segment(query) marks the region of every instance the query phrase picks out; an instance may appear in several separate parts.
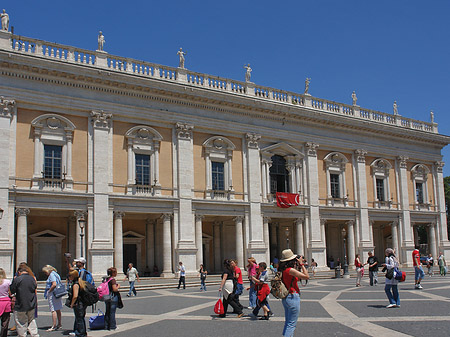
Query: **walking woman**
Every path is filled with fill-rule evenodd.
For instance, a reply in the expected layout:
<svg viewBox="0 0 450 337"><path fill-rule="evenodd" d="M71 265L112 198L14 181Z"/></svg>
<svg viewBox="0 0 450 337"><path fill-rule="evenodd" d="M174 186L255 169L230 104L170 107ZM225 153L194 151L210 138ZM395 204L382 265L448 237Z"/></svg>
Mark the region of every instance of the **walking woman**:
<svg viewBox="0 0 450 337"><path fill-rule="evenodd" d="M46 287L44 293L44 298L48 299L49 307L50 311L52 315L52 324L51 328L47 329L48 332L55 331L61 328L61 310L63 305L62 302L62 297L59 298L55 297L53 292L57 285L61 283L61 279L55 268L50 265L47 265L42 268L42 270L47 276Z"/></svg>
<svg viewBox="0 0 450 337"><path fill-rule="evenodd" d="M224 314L218 317L226 317L228 305L232 306L234 310L233 311L238 314L238 318L240 318L244 315L241 308L235 300L235 296L234 275L230 260L226 259L224 261L224 270L222 274L222 279L221 284L219 290L223 294L223 298Z"/></svg>
<svg viewBox="0 0 450 337"><path fill-rule="evenodd" d="M282 300L282 302L285 312L285 323L283 331L283 337L290 337L294 336L295 329L300 311L300 292L298 284L298 280L309 280L309 275L307 270L305 267L303 257L295 255L290 248L282 251L282 258L280 261L279 271L282 271L282 280L289 292L288 296Z"/></svg>
<svg viewBox="0 0 450 337"><path fill-rule="evenodd" d="M0 267L0 308L1 326L1 330L0 337L7 337L11 311L11 300L10 295L9 288L12 282L6 278L6 274L4 270Z"/></svg>
<svg viewBox="0 0 450 337"><path fill-rule="evenodd" d="M72 270L69 274L69 279L72 285L69 291L69 295L70 307L73 309L75 318L74 325L74 331L68 334L72 336L82 337L87 336L85 318L86 308L82 301L80 296L81 292L85 290L85 281L79 278L79 274L77 270Z"/></svg>
<svg viewBox="0 0 450 337"><path fill-rule="evenodd" d="M361 281L364 271L364 270L363 266L360 260L360 254L357 254L355 258L355 264L357 275L356 283L356 287L360 287L361 285Z"/></svg>
<svg viewBox="0 0 450 337"><path fill-rule="evenodd" d="M203 264L200 264L200 267L199 272L201 284L200 291L206 291L206 287L205 280L206 282L207 271Z"/></svg>
<svg viewBox="0 0 450 337"><path fill-rule="evenodd" d="M397 259L394 254L393 248L387 248L385 251L386 258L385 259L385 266L387 270L386 274L385 287L385 292L387 296L389 301L389 305L387 305L387 308L391 308L400 307L400 299L398 291L398 280L396 280L393 273L388 273L391 269L399 267L399 263ZM386 276L390 275L393 277L389 278Z"/></svg>
<svg viewBox="0 0 450 337"><path fill-rule="evenodd" d="M111 296L111 300L105 302L106 307L105 320L105 328L108 330L117 330L116 320L115 316L119 301L119 289L120 285L116 281L115 277L117 276L117 270L115 267L111 267L107 271L108 276L106 280L108 283L109 291Z"/></svg>
<svg viewBox="0 0 450 337"><path fill-rule="evenodd" d="M256 308L256 301L257 297L256 293L255 284L252 279L254 277L258 274L257 273L258 266L254 257L252 257L248 258L247 272L250 283L250 287L248 288L249 292L249 305L248 309L252 310Z"/></svg>

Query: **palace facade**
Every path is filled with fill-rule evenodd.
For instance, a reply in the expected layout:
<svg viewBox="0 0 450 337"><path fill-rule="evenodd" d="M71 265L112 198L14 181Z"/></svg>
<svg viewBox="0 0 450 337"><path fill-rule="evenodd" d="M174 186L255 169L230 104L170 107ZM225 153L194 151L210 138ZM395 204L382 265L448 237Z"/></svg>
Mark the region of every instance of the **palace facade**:
<svg viewBox="0 0 450 337"><path fill-rule="evenodd" d="M399 115L368 110L354 103L349 105L311 96L307 89L301 94L256 85L248 79L243 82L197 73L181 67L175 68L111 55L102 50L92 51L14 35L6 30L0 32L0 204L3 214L0 224L0 264L10 275L18 263L26 260L37 273L45 263L64 270L64 252L86 257L89 269L101 276L113 264L120 270L133 261L141 272L157 266L164 276L174 275L178 261L182 261L192 275L203 262L210 272L220 271L223 258L236 258L242 267L251 255L259 261L271 261L288 247L327 268L331 259L347 257L350 265L358 252L365 259L371 249L381 258L386 247L395 248L402 263L409 266L414 245L420 242L422 252L437 255L441 250L450 261L450 246L447 233L441 151L450 141L449 137L438 134L437 123L418 121ZM296 193L298 205L287 208L276 207L275 192Z"/></svg>

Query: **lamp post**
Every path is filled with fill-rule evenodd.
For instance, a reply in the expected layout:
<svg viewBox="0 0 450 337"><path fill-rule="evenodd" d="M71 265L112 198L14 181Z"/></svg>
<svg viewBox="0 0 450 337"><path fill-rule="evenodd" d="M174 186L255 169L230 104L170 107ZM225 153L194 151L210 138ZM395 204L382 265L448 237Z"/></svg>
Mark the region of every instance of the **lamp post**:
<svg viewBox="0 0 450 337"><path fill-rule="evenodd" d="M78 220L78 224L80 228L80 241L81 239L80 246L80 253L81 257L84 257L84 249L83 245L84 233L84 229L86 224L86 220L83 218Z"/></svg>
<svg viewBox="0 0 450 337"><path fill-rule="evenodd" d="M287 245L287 249L291 248L289 246L289 237L290 231L289 227L286 227L285 230L286 241Z"/></svg>
<svg viewBox="0 0 450 337"><path fill-rule="evenodd" d="M344 266L343 264L344 272L343 277L345 278L349 278L348 267L347 256L347 252L346 231L345 227L343 227L341 233L342 233L344 248Z"/></svg>

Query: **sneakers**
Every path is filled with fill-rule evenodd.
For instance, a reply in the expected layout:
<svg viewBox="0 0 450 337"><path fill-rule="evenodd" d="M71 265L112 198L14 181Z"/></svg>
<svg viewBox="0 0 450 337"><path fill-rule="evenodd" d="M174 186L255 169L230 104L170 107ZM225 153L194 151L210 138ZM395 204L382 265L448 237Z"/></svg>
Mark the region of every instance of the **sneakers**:
<svg viewBox="0 0 450 337"><path fill-rule="evenodd" d="M417 289L423 289L423 288L420 284L416 284L415 287Z"/></svg>
<svg viewBox="0 0 450 337"><path fill-rule="evenodd" d="M269 311L268 314L270 316L274 316L274 313L271 311Z"/></svg>
<svg viewBox="0 0 450 337"><path fill-rule="evenodd" d="M72 336L76 336L75 332L71 332L67 335Z"/></svg>
<svg viewBox="0 0 450 337"><path fill-rule="evenodd" d="M396 307L396 304L390 304L385 307L387 308L392 308Z"/></svg>
<svg viewBox="0 0 450 337"><path fill-rule="evenodd" d="M246 308L250 310L251 310L255 309L254 308L250 306L248 307Z"/></svg>

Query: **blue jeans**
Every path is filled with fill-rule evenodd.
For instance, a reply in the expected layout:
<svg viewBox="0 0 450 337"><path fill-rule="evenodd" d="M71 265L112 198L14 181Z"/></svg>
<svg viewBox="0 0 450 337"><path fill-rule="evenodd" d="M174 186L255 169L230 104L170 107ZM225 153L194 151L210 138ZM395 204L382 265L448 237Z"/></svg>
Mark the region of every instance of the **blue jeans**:
<svg viewBox="0 0 450 337"><path fill-rule="evenodd" d="M202 290L206 291L205 279L201 279L201 285L200 290Z"/></svg>
<svg viewBox="0 0 450 337"><path fill-rule="evenodd" d="M424 271L423 270L422 266L418 267L416 266L414 267L415 271L415 280L418 281L418 280L423 278L425 275Z"/></svg>
<svg viewBox="0 0 450 337"><path fill-rule="evenodd" d="M286 298L282 300L282 302L285 312L285 323L283 331L283 337L290 337L294 336L295 329L297 324L298 317L300 312L300 296L297 292L292 294L289 294Z"/></svg>
<svg viewBox="0 0 450 337"><path fill-rule="evenodd" d="M389 303L392 304L400 305L400 300L398 290L398 286L396 285L389 284L385 284L385 292L389 300ZM391 291L392 288L392 293Z"/></svg>
<svg viewBox="0 0 450 337"><path fill-rule="evenodd" d="M105 321L105 328L108 330L112 330L116 329L117 325L116 324L116 320L115 316L118 303L118 296L114 294L111 300L112 301L105 302L106 306Z"/></svg>
<svg viewBox="0 0 450 337"><path fill-rule="evenodd" d="M86 311L86 307L79 301L78 300L73 309L75 317L74 326L74 332L77 337L82 337L87 336L85 318Z"/></svg>
<svg viewBox="0 0 450 337"><path fill-rule="evenodd" d="M253 308L256 308L256 304L257 294L255 288L255 284L252 282L250 282L249 297L249 306Z"/></svg>
<svg viewBox="0 0 450 337"><path fill-rule="evenodd" d="M136 297L137 295L137 293L134 285L135 283L135 281L131 281L129 282L130 288L128 295L129 296L131 296L132 292L133 292Z"/></svg>

